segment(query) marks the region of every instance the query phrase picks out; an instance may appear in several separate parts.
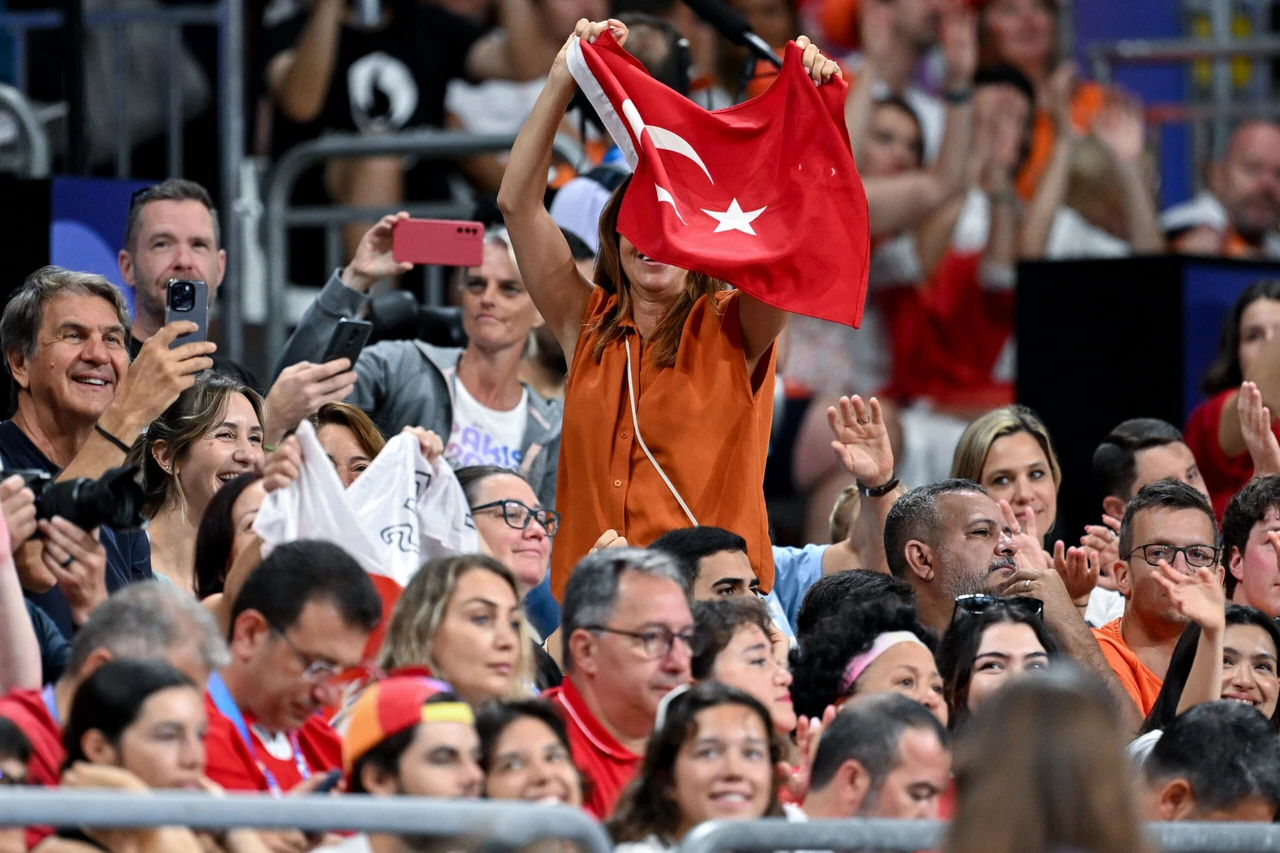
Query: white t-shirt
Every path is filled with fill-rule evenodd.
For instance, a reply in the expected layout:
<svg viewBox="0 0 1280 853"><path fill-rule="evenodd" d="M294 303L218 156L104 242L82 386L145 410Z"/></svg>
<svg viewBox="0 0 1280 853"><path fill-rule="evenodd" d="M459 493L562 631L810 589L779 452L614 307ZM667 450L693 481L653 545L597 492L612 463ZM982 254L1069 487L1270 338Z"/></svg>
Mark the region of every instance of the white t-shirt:
<svg viewBox="0 0 1280 853"><path fill-rule="evenodd" d="M517 405L509 411L499 411L483 406L469 393L462 382L455 382L453 405L453 425L444 456L454 468L476 465L495 465L513 469L518 468L522 460L522 443L528 416L528 390L524 389Z"/></svg>
<svg viewBox="0 0 1280 853"><path fill-rule="evenodd" d="M358 834L348 838L337 844L317 849L314 853L373 853L367 834Z"/></svg>

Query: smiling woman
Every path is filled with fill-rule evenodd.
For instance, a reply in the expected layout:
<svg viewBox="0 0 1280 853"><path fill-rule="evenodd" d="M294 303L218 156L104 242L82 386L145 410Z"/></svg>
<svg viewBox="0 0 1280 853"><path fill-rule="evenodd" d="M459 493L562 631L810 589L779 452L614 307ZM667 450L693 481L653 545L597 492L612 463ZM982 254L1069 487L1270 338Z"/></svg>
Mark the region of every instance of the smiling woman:
<svg viewBox="0 0 1280 853"><path fill-rule="evenodd" d="M261 468L263 461L263 403L259 394L233 378L206 372L148 427L129 453L129 462L140 469L140 480L146 495L143 511L150 521L148 532L151 542L153 571L168 578L183 589L195 592L195 546L199 526L211 498L228 482L242 474Z"/></svg>
<svg viewBox="0 0 1280 853"><path fill-rule="evenodd" d="M752 695L711 681L672 694L664 701L638 777L621 797L606 828L617 843L616 853L655 853L673 848L694 827L707 820L743 820L782 815L774 770L782 755L781 742L773 733L769 712Z"/></svg>

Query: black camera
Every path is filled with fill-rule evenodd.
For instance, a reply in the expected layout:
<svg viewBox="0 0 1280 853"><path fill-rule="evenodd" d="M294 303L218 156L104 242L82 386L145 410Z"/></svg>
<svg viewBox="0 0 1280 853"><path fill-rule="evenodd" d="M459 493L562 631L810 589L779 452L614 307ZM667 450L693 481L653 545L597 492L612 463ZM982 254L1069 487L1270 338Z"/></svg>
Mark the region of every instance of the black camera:
<svg viewBox="0 0 1280 853"><path fill-rule="evenodd" d="M171 311L184 313L192 311L195 307L196 289L193 282L184 280L174 280L169 285L168 299Z"/></svg>
<svg viewBox="0 0 1280 853"><path fill-rule="evenodd" d="M369 341L394 340L420 340L436 346L454 348L464 348L467 344L467 337L462 324L461 309L454 307L434 307L419 304L412 293L405 291L393 291L374 297L370 302L367 318L374 326Z"/></svg>
<svg viewBox="0 0 1280 853"><path fill-rule="evenodd" d="M140 529L146 520L142 514L145 493L136 480L136 467L122 467L109 470L97 480L82 478L58 482L47 472L33 469L23 469L4 472L4 477L19 475L36 496L37 519L45 519L60 516L86 531L105 525L123 531Z"/></svg>

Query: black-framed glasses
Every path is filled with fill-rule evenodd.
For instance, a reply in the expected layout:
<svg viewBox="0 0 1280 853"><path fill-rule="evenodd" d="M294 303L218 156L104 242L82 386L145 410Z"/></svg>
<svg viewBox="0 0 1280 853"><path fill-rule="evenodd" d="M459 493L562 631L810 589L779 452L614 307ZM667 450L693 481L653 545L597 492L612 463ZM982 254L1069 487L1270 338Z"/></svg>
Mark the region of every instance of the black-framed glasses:
<svg viewBox="0 0 1280 853"><path fill-rule="evenodd" d="M513 529L522 530L527 528L531 520L536 520L544 529L548 537L554 536L558 530L560 514L552 510L531 508L517 500L507 499L470 507L470 511L474 513L488 510L501 509L505 523Z"/></svg>
<svg viewBox="0 0 1280 853"><path fill-rule="evenodd" d="M979 615L998 608L1003 608L1029 617L1042 618L1044 605L1040 599L1024 596L1014 596L1002 597L983 594L958 595L954 600L955 608L953 615L953 623L959 619L962 615Z"/></svg>
<svg viewBox="0 0 1280 853"><path fill-rule="evenodd" d="M1144 560L1154 567L1162 560L1172 566L1178 553L1182 553L1188 566L1198 568L1211 567L1217 565L1220 548L1200 544L1181 547L1160 543L1151 543L1134 548L1124 559L1130 559L1134 553L1142 552Z"/></svg>
<svg viewBox="0 0 1280 853"><path fill-rule="evenodd" d="M325 684L339 676L343 668L329 661L315 659L301 650L287 635L284 630L274 625L270 625L271 630L283 640L297 658L304 668L302 675L303 679L317 684Z"/></svg>
<svg viewBox="0 0 1280 853"><path fill-rule="evenodd" d="M676 633L664 628L656 628L643 631L632 631L617 629L602 625L584 625L585 630L608 633L628 637L638 641L645 656L653 661L669 655L678 641L683 652L692 656L694 652L695 636L692 631Z"/></svg>

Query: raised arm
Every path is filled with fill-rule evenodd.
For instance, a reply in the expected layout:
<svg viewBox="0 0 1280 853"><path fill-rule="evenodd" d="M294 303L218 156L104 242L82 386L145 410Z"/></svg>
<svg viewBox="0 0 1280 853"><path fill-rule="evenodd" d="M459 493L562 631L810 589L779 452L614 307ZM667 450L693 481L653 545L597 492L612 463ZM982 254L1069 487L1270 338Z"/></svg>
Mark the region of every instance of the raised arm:
<svg viewBox="0 0 1280 853"><path fill-rule="evenodd" d="M1110 155L1117 171L1123 191L1128 240L1135 254L1157 254L1165 251L1165 241L1158 222L1153 193L1147 182L1144 165L1144 122L1141 104L1129 97L1116 94L1104 107L1095 120L1093 134Z"/></svg>
<svg viewBox="0 0 1280 853"><path fill-rule="evenodd" d="M1178 715L1198 704L1221 699L1224 646L1226 596L1217 570L1209 568L1195 568L1193 574L1187 575L1173 569L1168 563L1161 561L1154 577L1164 590L1180 614L1200 628L1200 635L1191 669L1184 684L1177 710Z"/></svg>
<svg viewBox="0 0 1280 853"><path fill-rule="evenodd" d="M282 113L294 122L301 123L312 121L320 115L329 91L340 39L342 18L346 13L347 7L343 0L313 0L313 4L306 24L294 48L281 52L271 59L266 70L266 84Z"/></svg>
<svg viewBox="0 0 1280 853"><path fill-rule="evenodd" d="M949 10L944 21L942 44L947 63L946 97L947 101L946 122L938 161L933 171L877 178L863 178L868 201L872 237L881 236L914 226L929 213L963 191L966 187L973 133L972 83L977 61L976 27L972 13L957 6Z"/></svg>
<svg viewBox="0 0 1280 853"><path fill-rule="evenodd" d="M845 119L855 161L860 163L865 152L865 146L875 102L874 93L882 53L892 42L891 36L893 24L894 8L890 3L868 2L862 4L860 15L861 40L863 45L863 61L846 99Z"/></svg>
<svg viewBox="0 0 1280 853"><path fill-rule="evenodd" d="M524 283L541 315L552 328L569 364L573 362L573 355L592 286L578 271L566 240L544 205L546 179L551 163L553 142L576 86L567 66L567 54L572 37L556 57L544 86L512 149L498 196L498 204L503 214ZM626 42L627 28L619 21L591 23L582 18L578 23L574 34L592 41L608 27L620 45Z"/></svg>
<svg viewBox="0 0 1280 853"><path fill-rule="evenodd" d="M1054 218L1064 199L1069 179L1072 156L1079 138L1069 117L1070 101L1076 80L1076 70L1073 63L1063 63L1054 73L1048 85L1049 97L1049 108L1055 127L1055 141L1050 162L1041 179L1028 210L1020 240L1020 257L1030 259L1043 257Z"/></svg>
<svg viewBox="0 0 1280 853"><path fill-rule="evenodd" d="M10 517L14 518L15 535L25 537L32 533L26 519L35 520L34 496L19 477L13 476L0 483L0 500L4 501L5 514L0 520L0 691L7 692L17 689L39 689L42 682L41 650L27 608L13 556Z"/></svg>

